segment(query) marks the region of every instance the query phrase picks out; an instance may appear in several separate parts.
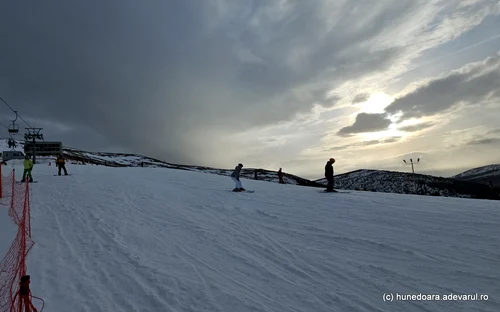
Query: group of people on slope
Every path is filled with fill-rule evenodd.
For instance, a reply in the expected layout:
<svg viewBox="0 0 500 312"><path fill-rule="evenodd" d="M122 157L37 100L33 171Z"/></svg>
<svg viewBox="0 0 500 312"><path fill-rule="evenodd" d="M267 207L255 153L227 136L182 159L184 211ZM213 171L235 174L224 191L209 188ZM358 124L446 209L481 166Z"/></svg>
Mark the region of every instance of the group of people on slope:
<svg viewBox="0 0 500 312"><path fill-rule="evenodd" d="M333 165L335 162L335 158L330 158L325 166L325 177L327 181L327 185L326 192L334 192L334 172ZM243 187L241 182L239 178L242 167L243 169L243 164L239 163L235 168L231 174L231 178L236 184L233 191L237 192L246 190ZM278 174L279 182L280 184L284 184L282 168L279 168Z"/></svg>
<svg viewBox="0 0 500 312"><path fill-rule="evenodd" d="M30 155L26 154L25 156L24 163L24 167L23 176L21 182L25 182L27 177L29 182L33 182L32 171L34 166L33 162L30 158ZM62 154L58 154L56 161L56 165L58 168L58 175L61 175L61 170L63 170L65 175L68 175L67 170L65 166L65 160Z"/></svg>

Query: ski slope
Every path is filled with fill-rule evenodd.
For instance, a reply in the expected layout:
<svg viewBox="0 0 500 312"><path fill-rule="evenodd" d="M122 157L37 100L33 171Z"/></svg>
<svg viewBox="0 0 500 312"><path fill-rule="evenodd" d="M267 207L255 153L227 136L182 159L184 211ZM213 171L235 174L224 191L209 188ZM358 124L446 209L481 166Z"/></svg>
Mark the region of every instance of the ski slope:
<svg viewBox="0 0 500 312"><path fill-rule="evenodd" d="M28 257L28 272L32 277L31 292L45 300L45 311L55 312L78 311L238 311L308 311L312 312L385 311L483 311L500 312L500 203L496 201L360 192L345 194L318 193L318 189L242 179L243 185L256 193L229 193L234 186L230 178L218 175L179 170L150 168L112 168L100 166L67 166L71 176L54 176L57 168L44 164L34 166L33 177L40 182L31 185L32 238L35 244ZM414 300L383 302L384 293L444 295L480 294L489 296L487 301L430 301ZM6 212L2 210L0 226L9 223ZM14 236L14 225L11 231L2 227L2 234Z"/></svg>

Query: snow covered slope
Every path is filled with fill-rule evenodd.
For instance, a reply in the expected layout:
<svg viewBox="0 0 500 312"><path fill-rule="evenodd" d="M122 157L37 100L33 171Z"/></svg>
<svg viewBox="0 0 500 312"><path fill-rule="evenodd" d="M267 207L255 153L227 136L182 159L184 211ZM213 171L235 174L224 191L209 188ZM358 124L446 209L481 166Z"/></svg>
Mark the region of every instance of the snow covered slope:
<svg viewBox="0 0 500 312"><path fill-rule="evenodd" d="M229 191L234 185L228 177L189 171L151 168L121 168L67 165L71 176L53 176L56 168L38 164L32 172L37 183L31 185L32 233L35 244L28 258L28 274L32 276L31 292L45 300L45 311L55 312L78 311L217 311L221 312L274 311L328 312L447 311L500 312L500 273L498 261L500 257L500 202L496 201L360 192L346 194L318 193L319 189L242 179L243 185L256 193L234 193ZM488 295L488 300L467 301L397 300L397 295L473 295ZM384 294L394 296L394 302L384 301Z"/></svg>
<svg viewBox="0 0 500 312"><path fill-rule="evenodd" d="M86 165L86 164L110 166L111 167L135 167L168 168L202 172L227 176L231 174L234 168L230 169L222 169L200 166L194 166L178 164L173 164L149 157L135 154L91 152L69 147L63 147L63 153L68 160L73 164ZM268 170L256 168L244 168L241 172L242 177L253 178L257 170L257 179L260 180L278 183L277 171ZM305 186L322 187L321 184L311 181L289 173L283 172L285 184L292 184ZM37 157L38 161L42 163L46 163L55 161L55 157ZM7 143L8 138L4 138L0 140L0 150L9 150ZM19 141L16 150L23 151L23 141ZM20 160L11 160L8 164L18 164Z"/></svg>
<svg viewBox="0 0 500 312"><path fill-rule="evenodd" d="M89 152L82 151L74 148L64 148L64 154L76 164L95 164L116 167L139 167L141 166L155 168L168 168L202 172L227 176L231 174L234 168L228 169L222 169L200 166L194 166L168 163L154 158L133 154L111 153ZM278 183L277 172L268 170L244 167L241 172L241 176L249 178L254 178L255 171L257 171L257 179L260 180ZM291 184L308 186L323 187L319 184L314 182L288 173L284 173L284 180L286 184Z"/></svg>
<svg viewBox="0 0 500 312"><path fill-rule="evenodd" d="M415 176L405 172L400 172L377 170L366 170L362 169L350 172L336 176L336 187L355 190L365 190L379 192L441 196L500 199L500 190L492 193L488 187L471 183L459 182L455 179L416 174ZM68 147L63 148L65 156L72 164L87 165L101 165L113 167L131 167L168 168L229 176L234 168L222 169L200 166L194 166L168 163L154 158L133 154L90 152ZM244 167L241 173L242 177L254 179L256 172L258 180L278 183L277 171ZM288 184L323 188L326 184L325 178L313 181L288 173L284 172L284 182ZM46 163L55 161L55 157L37 157L39 163ZM18 160L10 160L9 165L22 163ZM6 140L0 142L0 148L4 143L7 150ZM22 141L17 150L22 150Z"/></svg>
<svg viewBox="0 0 500 312"><path fill-rule="evenodd" d="M468 170L457 175L452 178L460 180L475 182L482 183L487 183L491 180L493 184L500 185L500 164L495 164L493 165L484 166Z"/></svg>
<svg viewBox="0 0 500 312"><path fill-rule="evenodd" d="M400 172L380 170L370 170L362 169L335 176L335 187L343 189L359 190L375 192L381 192L405 194L418 194L425 195L491 199L500 199L499 190L492 192L488 186L464 181L460 181L450 178L437 177L428 175ZM326 185L326 179L321 179L316 182Z"/></svg>

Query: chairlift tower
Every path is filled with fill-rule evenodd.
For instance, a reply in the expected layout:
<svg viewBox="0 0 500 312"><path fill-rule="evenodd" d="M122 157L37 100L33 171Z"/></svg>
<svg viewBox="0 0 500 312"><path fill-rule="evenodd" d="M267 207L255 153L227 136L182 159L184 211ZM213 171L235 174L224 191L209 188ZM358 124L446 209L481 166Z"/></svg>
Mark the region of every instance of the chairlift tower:
<svg viewBox="0 0 500 312"><path fill-rule="evenodd" d="M414 170L414 164L415 164L419 163L419 159L418 157L416 162L413 162L412 158L410 158L410 162L407 162L407 161L403 159L403 162L406 164L411 164L412 170L413 175L415 173Z"/></svg>
<svg viewBox="0 0 500 312"><path fill-rule="evenodd" d="M415 176L414 168L414 164L419 163L420 158L417 158L417 160L415 163L412 158L410 158L410 162L407 162L407 161L403 159L403 162L406 164L410 164L412 168L412 173L414 185L414 191L416 195L417 193L417 182Z"/></svg>
<svg viewBox="0 0 500 312"><path fill-rule="evenodd" d="M36 156L35 158L36 150L36 139L44 141L43 136L44 135L39 132L43 129L43 128L24 128L29 132L24 134L25 141L27 141L32 140L33 146L33 155L32 159L34 164L36 163Z"/></svg>

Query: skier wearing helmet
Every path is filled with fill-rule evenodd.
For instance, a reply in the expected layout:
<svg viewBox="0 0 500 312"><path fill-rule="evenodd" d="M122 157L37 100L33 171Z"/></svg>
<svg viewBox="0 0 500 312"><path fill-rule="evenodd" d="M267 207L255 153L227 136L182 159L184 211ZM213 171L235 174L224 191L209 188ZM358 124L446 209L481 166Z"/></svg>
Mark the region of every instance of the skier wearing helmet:
<svg viewBox="0 0 500 312"><path fill-rule="evenodd" d="M335 192L334 187L334 174L333 163L335 163L335 159L334 158L330 158L328 162L326 163L325 168L325 177L327 180L327 187L325 191L328 192Z"/></svg>
<svg viewBox="0 0 500 312"><path fill-rule="evenodd" d="M245 189L243 188L239 178L240 172L243 166L240 162L235 168L231 175L232 180L236 183L235 188L232 190L236 192L241 191L245 191Z"/></svg>

